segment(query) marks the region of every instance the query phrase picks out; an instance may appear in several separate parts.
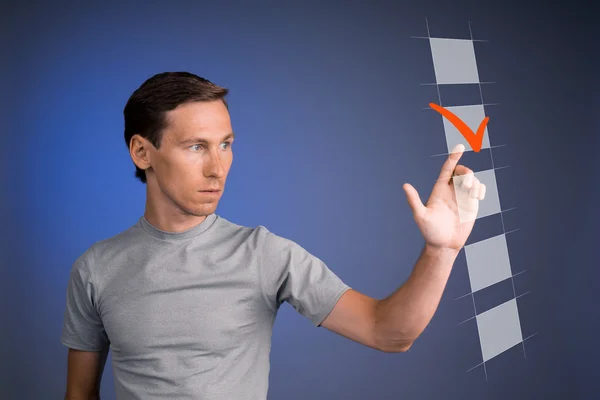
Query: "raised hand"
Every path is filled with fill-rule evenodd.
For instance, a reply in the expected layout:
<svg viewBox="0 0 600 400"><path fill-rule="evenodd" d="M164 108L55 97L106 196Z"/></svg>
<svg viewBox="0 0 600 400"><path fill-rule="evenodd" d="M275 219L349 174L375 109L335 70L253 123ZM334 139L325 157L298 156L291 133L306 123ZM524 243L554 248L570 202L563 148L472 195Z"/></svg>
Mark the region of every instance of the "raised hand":
<svg viewBox="0 0 600 400"><path fill-rule="evenodd" d="M403 185L408 202L412 210L414 218L427 244L432 247L458 250L463 247L472 230L478 212L479 202L485 198L486 187L474 175L473 171L462 165L457 165L464 151L464 145L456 145L442 167L440 174L425 205L421 202L419 194L413 186L407 183Z"/></svg>

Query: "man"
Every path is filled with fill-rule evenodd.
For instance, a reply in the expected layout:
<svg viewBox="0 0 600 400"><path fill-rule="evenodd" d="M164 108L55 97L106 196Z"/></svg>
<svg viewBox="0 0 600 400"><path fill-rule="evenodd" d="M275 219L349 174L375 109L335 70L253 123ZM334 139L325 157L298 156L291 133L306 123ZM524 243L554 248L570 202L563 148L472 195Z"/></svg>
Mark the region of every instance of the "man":
<svg viewBox="0 0 600 400"><path fill-rule="evenodd" d="M382 352L406 352L428 324L437 307L455 259L471 231L474 219L460 223L456 196L465 195L465 200L458 202L463 213L477 214L478 201L484 198L485 188L467 167L456 165L464 149L458 148L447 159L427 204L422 204L416 190L407 183L404 188L416 222L426 243L409 279L395 293L379 301L348 287L320 260L295 243L273 233L263 226L252 228L236 225L215 213L233 160L232 145L234 136L225 97L229 91L191 73L161 73L147 80L132 94L124 110L125 138L139 180L147 185L146 211L138 222L120 234L94 244L72 264L61 342L69 348L66 399L100 399L99 387L109 347L112 353L117 400L187 399L267 399L269 363L272 327L279 307L285 300L314 324ZM461 184L454 183L453 174L461 176Z"/></svg>

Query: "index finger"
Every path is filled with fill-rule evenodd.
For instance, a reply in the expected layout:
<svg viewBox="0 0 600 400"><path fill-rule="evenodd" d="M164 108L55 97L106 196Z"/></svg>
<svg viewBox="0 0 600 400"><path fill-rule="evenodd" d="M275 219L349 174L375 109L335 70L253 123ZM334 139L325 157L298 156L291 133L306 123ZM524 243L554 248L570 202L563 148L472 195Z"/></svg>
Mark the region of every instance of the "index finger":
<svg viewBox="0 0 600 400"><path fill-rule="evenodd" d="M439 176L438 181L449 181L452 177L453 172L465 149L464 145L458 143L453 149L447 160L445 161L443 165Z"/></svg>

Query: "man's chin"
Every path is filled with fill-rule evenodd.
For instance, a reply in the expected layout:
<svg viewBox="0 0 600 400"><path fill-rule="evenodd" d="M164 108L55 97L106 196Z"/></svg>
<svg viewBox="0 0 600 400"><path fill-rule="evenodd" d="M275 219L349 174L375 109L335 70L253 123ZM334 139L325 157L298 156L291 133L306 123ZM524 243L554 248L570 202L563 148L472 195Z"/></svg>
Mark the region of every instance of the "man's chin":
<svg viewBox="0 0 600 400"><path fill-rule="evenodd" d="M218 202L213 202L209 204L204 204L193 208L190 213L191 214L198 217L204 217L213 214L216 210Z"/></svg>

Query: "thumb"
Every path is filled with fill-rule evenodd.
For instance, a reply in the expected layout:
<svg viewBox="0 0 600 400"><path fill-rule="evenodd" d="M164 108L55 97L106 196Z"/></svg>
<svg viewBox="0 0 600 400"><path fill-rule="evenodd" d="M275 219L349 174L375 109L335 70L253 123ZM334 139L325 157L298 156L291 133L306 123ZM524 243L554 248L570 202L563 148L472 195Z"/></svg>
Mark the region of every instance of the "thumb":
<svg viewBox="0 0 600 400"><path fill-rule="evenodd" d="M414 216L419 216L425 211L425 207L421 201L420 197L417 191L411 184L405 183L403 186L409 205L412 211Z"/></svg>

